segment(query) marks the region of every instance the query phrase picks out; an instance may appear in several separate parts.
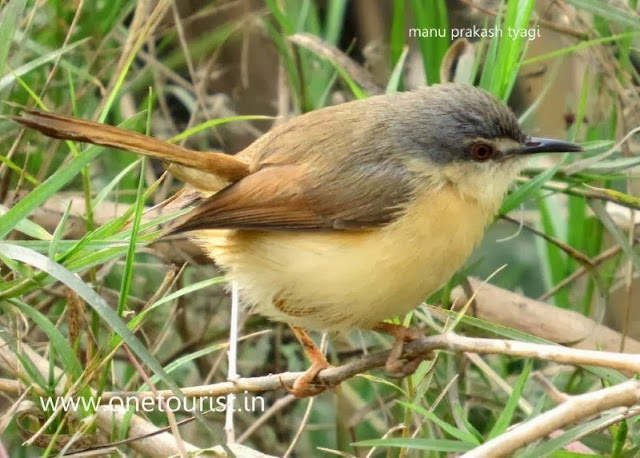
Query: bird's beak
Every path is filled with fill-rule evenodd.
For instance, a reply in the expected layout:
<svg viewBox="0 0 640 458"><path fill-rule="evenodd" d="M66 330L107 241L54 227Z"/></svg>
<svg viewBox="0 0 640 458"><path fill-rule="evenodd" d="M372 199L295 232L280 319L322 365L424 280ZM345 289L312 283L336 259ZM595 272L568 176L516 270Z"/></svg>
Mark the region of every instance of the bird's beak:
<svg viewBox="0 0 640 458"><path fill-rule="evenodd" d="M522 147L516 149L516 154L530 154L554 152L560 153L565 152L581 152L585 150L582 147L576 144L557 140L544 138L529 137Z"/></svg>

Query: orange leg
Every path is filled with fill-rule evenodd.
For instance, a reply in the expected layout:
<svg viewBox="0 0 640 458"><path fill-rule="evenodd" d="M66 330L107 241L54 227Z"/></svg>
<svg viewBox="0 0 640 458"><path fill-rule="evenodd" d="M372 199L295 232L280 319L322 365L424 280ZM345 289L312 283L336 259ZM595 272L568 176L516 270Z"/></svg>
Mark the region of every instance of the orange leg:
<svg viewBox="0 0 640 458"><path fill-rule="evenodd" d="M311 366L307 370L307 371L294 382L293 386L289 391L297 397L304 397L316 395L326 390L329 386L327 385L314 386L312 383L317 376L319 372L331 366L322 352L315 344L307 333L302 328L290 326L294 334L302 345L307 356L311 362Z"/></svg>
<svg viewBox="0 0 640 458"><path fill-rule="evenodd" d="M375 324L372 330L390 335L394 338L392 348L385 365L386 370L393 373L399 373L403 375L408 375L412 374L423 360L432 356L432 352L426 355L417 355L405 363L401 361L402 352L404 343L413 341L424 336L423 332L415 328L409 328L405 326L384 322Z"/></svg>

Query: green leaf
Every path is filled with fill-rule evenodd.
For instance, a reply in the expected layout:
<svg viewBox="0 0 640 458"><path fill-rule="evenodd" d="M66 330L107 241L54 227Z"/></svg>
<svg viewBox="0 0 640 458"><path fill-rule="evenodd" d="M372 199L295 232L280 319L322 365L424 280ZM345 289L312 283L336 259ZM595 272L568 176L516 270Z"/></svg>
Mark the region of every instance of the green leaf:
<svg viewBox="0 0 640 458"><path fill-rule="evenodd" d="M417 29L424 30L432 30L440 32L428 37L424 37L420 34L416 37L422 57L425 72L426 84L430 85L440 82L440 66L450 44L449 30L446 5L444 0L433 0L426 2L423 0L413 0L412 3L413 18Z"/></svg>
<svg viewBox="0 0 640 458"><path fill-rule="evenodd" d="M53 239L53 236L47 231L39 225L27 219L23 219L23 220L17 223L14 229L37 240L49 241ZM0 216L6 214L9 210L8 208L1 204L0 205Z"/></svg>
<svg viewBox="0 0 640 458"><path fill-rule="evenodd" d="M554 167L547 169L536 176L523 185L519 186L516 190L510 193L504 201L499 212L502 214L506 214L518 207L522 203L538 193L538 192L549 179L551 179L558 169L560 163L557 163Z"/></svg>
<svg viewBox="0 0 640 458"><path fill-rule="evenodd" d="M600 0L567 0L567 3L571 4L580 10L588 11L609 21L616 22L622 25L629 26L637 30L640 29L640 18L637 13L628 10L619 8L614 4Z"/></svg>
<svg viewBox="0 0 640 458"><path fill-rule="evenodd" d="M17 28L18 19L21 15L26 5L26 0L9 0L2 9L2 16L0 19L0 74L4 74L6 61L9 53L9 50L13 42L13 37Z"/></svg>
<svg viewBox="0 0 640 458"><path fill-rule="evenodd" d="M81 364L67 340L51 321L34 308L18 300L12 299L8 301L25 315L31 319L47 336L56 353L60 355L65 372L75 380L79 379L82 375L83 369Z"/></svg>
<svg viewBox="0 0 640 458"><path fill-rule="evenodd" d="M14 227L34 210L40 206L51 196L59 190L79 173L81 172L83 168L103 152L106 148L95 146L91 146L85 151L61 166L48 178L39 186L23 198L0 218L0 239L3 239ZM138 114L121 124L121 127L126 128L136 122Z"/></svg>
<svg viewBox="0 0 640 458"><path fill-rule="evenodd" d="M225 343L221 343L208 346L199 350L192 352L170 362L165 368L166 372L169 374L177 370L184 365L199 358L218 351L229 346ZM157 383L160 379L159 375L153 375L148 381L153 384ZM149 389L149 385L145 382L137 390L141 392Z"/></svg>
<svg viewBox="0 0 640 458"><path fill-rule="evenodd" d="M168 142L175 143L198 133L212 127L232 122L240 121L263 120L274 120L274 116L250 115L240 115L236 116L232 116L212 119L199 124L192 127L171 138Z"/></svg>
<svg viewBox="0 0 640 458"><path fill-rule="evenodd" d="M81 44L87 41L89 39L84 39L62 47L48 53L32 60L0 78L0 90L15 83L17 79L39 67L47 63L55 60L61 56L69 52Z"/></svg>
<svg viewBox="0 0 640 458"><path fill-rule="evenodd" d="M72 202L68 202L67 206L54 232L53 237L50 243L47 251L48 255L51 259L55 259L62 237L71 210Z"/></svg>
<svg viewBox="0 0 640 458"><path fill-rule="evenodd" d="M130 164L119 172L108 184L103 187L97 195L92 201L92 207L95 209L108 195L119 182L132 170L140 164L141 158Z"/></svg>
<svg viewBox="0 0 640 458"><path fill-rule="evenodd" d="M407 32L405 22L405 0L393 0L393 16L390 34L390 51L391 65L395 68L405 47Z"/></svg>
<svg viewBox="0 0 640 458"><path fill-rule="evenodd" d="M464 452L472 449L475 445L471 443L467 443L458 441L437 439L422 439L400 438L389 438L387 439L382 439L366 440L352 443L353 446L398 447L418 450L448 452Z"/></svg>
<svg viewBox="0 0 640 458"><path fill-rule="evenodd" d="M506 405L502 411L498 419L488 435L488 439L492 439L505 432L513 420L513 416L517 407L519 401L522 396L523 389L533 365L533 360L530 359L526 362L520 375L514 387L511 395Z"/></svg>
<svg viewBox="0 0 640 458"><path fill-rule="evenodd" d="M484 63L480 82L480 86L504 101L508 99L519 72L525 52L529 43L529 39L518 34L512 35L512 31L531 30L530 21L534 4L534 0L514 0L507 2L503 0L494 30L500 30L502 33L494 33L490 41L488 50ZM503 18L502 14L506 5L506 12Z"/></svg>
<svg viewBox="0 0 640 458"><path fill-rule="evenodd" d="M408 47L405 47L402 51L399 57L396 62L386 87L385 93L387 94L394 93L400 90L402 80L401 79L403 73L404 67L408 53Z"/></svg>
<svg viewBox="0 0 640 458"><path fill-rule="evenodd" d="M462 430L442 420L432 412L419 405L398 401L399 404L415 412L436 424L444 431L448 434L463 442L477 445L481 445L475 436L467 431Z"/></svg>
<svg viewBox="0 0 640 458"><path fill-rule="evenodd" d="M552 51L551 52L530 57L524 60L523 64L528 65L563 56L574 52L601 44L613 42L639 35L640 31L633 32L629 32L585 41L579 41L576 45L567 47Z"/></svg>
<svg viewBox="0 0 640 458"><path fill-rule="evenodd" d="M344 18L348 2L345 0L328 0L326 7L327 12L326 14L325 23L324 40L333 45L337 45L339 41L342 30L343 32Z"/></svg>
<svg viewBox="0 0 640 458"><path fill-rule="evenodd" d="M123 340L140 359L155 373L159 376L176 395L182 398L179 388L166 372L157 360L131 331L126 324L96 292L74 274L61 265L38 253L22 247L0 242L0 252L10 258L33 266L47 273L69 287L92 307L97 313Z"/></svg>
<svg viewBox="0 0 640 458"><path fill-rule="evenodd" d="M614 417L619 417L619 412L607 413L594 420L582 423L565 431L558 436L547 440L540 444L529 446L526 450L522 451L518 454L518 458L535 458L548 456L552 453L561 449L572 442L579 439L590 432L598 431L607 426ZM593 457L594 455L588 455Z"/></svg>
<svg viewBox="0 0 640 458"><path fill-rule="evenodd" d="M145 175L144 171L147 159L143 157L140 163L141 170L139 180L136 201L134 208L133 222L131 228L131 234L129 241L122 279L120 292L118 300L117 312L119 316L123 315L130 291L133 275L136 248L137 244L141 218L143 212L145 200L144 195Z"/></svg>

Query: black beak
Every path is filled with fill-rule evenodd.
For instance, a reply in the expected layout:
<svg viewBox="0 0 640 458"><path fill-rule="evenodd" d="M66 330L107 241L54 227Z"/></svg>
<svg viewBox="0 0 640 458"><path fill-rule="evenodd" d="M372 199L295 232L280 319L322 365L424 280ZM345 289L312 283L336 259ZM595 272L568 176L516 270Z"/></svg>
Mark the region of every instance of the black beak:
<svg viewBox="0 0 640 458"><path fill-rule="evenodd" d="M558 153L567 152L581 152L585 150L582 147L576 144L557 140L544 138L531 137L526 140L525 145L515 151L519 154L530 154L554 152Z"/></svg>

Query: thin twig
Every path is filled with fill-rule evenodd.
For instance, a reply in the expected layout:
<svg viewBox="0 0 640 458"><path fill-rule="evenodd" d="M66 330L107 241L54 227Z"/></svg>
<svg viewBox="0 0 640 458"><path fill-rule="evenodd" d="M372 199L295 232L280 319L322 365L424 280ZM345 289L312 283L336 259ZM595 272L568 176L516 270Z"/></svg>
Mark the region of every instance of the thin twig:
<svg viewBox="0 0 640 458"><path fill-rule="evenodd" d="M593 263L586 255L575 249L566 243L559 239L536 229L513 218L507 215L500 215L500 218L512 223L516 224L528 231L542 238L548 242L554 245L571 257L584 266L593 267Z"/></svg>
<svg viewBox="0 0 640 458"><path fill-rule="evenodd" d="M571 396L564 393L559 390L540 372L535 372L532 374L532 378L539 383L546 394L551 400L557 404L560 404L568 400Z"/></svg>
<svg viewBox="0 0 640 458"><path fill-rule="evenodd" d="M237 282L232 282L232 294L230 320L228 360L228 376L227 380L232 383L239 378L237 370L238 323L239 305L239 288ZM224 429L226 434L227 443L235 443L234 418L234 407L235 393L229 393L226 400L225 421Z"/></svg>
<svg viewBox="0 0 640 458"><path fill-rule="evenodd" d="M574 186L552 181L547 181L542 186L543 189L581 197L594 199L612 202L631 209L640 209L640 204L638 203L638 199L631 196L624 195L624 198L620 197L620 194L607 189L603 189L592 187L587 188L589 189L579 188ZM527 182L531 180L527 178L521 177L517 180L521 182Z"/></svg>
<svg viewBox="0 0 640 458"><path fill-rule="evenodd" d="M558 291L567 286L585 274L588 270L584 267L580 267L580 268L555 285L547 292L536 299L539 301L545 301L557 293ZM621 252L621 246L615 245L602 252L591 260L594 267L615 256ZM637 243L636 239L635 243Z"/></svg>
<svg viewBox="0 0 640 458"><path fill-rule="evenodd" d="M294 448L301 436L309 420L315 400L315 397L311 397L308 401L306 409L303 417L299 427L298 427L295 435L285 453L282 458L288 458L292 453Z"/></svg>
<svg viewBox="0 0 640 458"><path fill-rule="evenodd" d="M607 158L621 148L622 145L640 131L640 125L626 133L625 136L608 150L603 153L580 160L567 165L562 168L562 171L568 175L572 175L581 172L588 168L597 164Z"/></svg>
<svg viewBox="0 0 640 458"><path fill-rule="evenodd" d="M298 33L289 37L288 40L293 43L309 50L321 57L325 58L343 68L350 77L371 95L377 94L381 94L385 91L377 85L372 75L347 55L336 47L309 33Z"/></svg>
<svg viewBox="0 0 640 458"><path fill-rule="evenodd" d="M279 398L256 420L237 438L237 443L242 443L271 418L271 417L297 399L294 395L289 394L280 398Z"/></svg>
<svg viewBox="0 0 640 458"><path fill-rule="evenodd" d="M187 456L187 451L179 430L175 414L172 410L164 407L164 402L160 401L166 414L170 429L181 457L186 458ZM144 369L135 356L125 344L122 348L133 366L144 381L154 392L158 392L150 377L145 373Z"/></svg>

